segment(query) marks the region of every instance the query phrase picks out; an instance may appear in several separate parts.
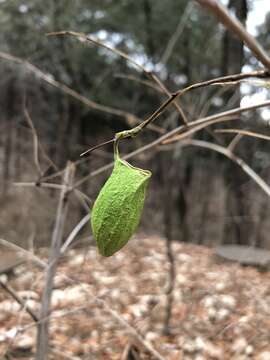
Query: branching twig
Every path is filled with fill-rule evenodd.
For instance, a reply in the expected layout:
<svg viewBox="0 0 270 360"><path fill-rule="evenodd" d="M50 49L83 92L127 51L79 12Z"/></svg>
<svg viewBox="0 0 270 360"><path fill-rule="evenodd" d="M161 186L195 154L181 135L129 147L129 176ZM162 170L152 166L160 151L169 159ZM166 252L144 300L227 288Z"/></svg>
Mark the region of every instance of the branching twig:
<svg viewBox="0 0 270 360"><path fill-rule="evenodd" d="M231 141L227 147L230 151L234 151L236 147L242 138L244 136L240 134L237 134Z"/></svg>
<svg viewBox="0 0 270 360"><path fill-rule="evenodd" d="M138 332L135 328L134 328L126 321L117 312L113 310L108 306L104 300L98 298L93 294L89 290L82 286L85 292L100 306L107 312L110 313L113 318L121 325L128 330L145 349L155 358L159 360L165 360L165 358L155 350L149 342L143 339L143 338ZM3 239L0 239L0 243L4 246L15 250L21 252L28 258L32 259L37 265L43 269L47 269L47 264L42 260L38 257L30 252L22 248ZM64 273L61 273L66 280L72 283L78 283L78 281L68 276ZM48 320L50 317L49 313L48 316L45 316L44 319ZM79 311L76 308L75 311ZM39 319L39 323L40 321L43 319Z"/></svg>
<svg viewBox="0 0 270 360"><path fill-rule="evenodd" d="M241 167L244 172L252 179L253 179L262 190L270 197L270 188L262 178L243 160L239 157L232 153L229 149L216 144L211 143L206 141L198 140L185 140L180 142L181 146L190 146L188 145L200 147L212 150L221 154L222 154L231 160L236 164Z"/></svg>
<svg viewBox="0 0 270 360"><path fill-rule="evenodd" d="M106 312L110 313L113 318L114 318L123 326L135 337L137 341L142 344L147 351L154 356L154 359L162 360L166 359L158 352L153 348L151 344L142 337L137 330L127 323L117 312L113 310L106 304L104 300L96 298L96 303L102 307Z"/></svg>
<svg viewBox="0 0 270 360"><path fill-rule="evenodd" d="M203 129L204 129L209 126L217 123L235 120L235 118L229 117L228 118L224 118L218 119L209 120L206 122L201 123L192 127L188 130L184 131L177 135L169 138L168 139L163 141L163 145L164 144L170 143L174 141L178 141L188 137Z"/></svg>
<svg viewBox="0 0 270 360"><path fill-rule="evenodd" d="M14 186L23 187L34 187L32 186L43 188L47 188L61 190L67 187L64 185L51 183L47 183L43 182L39 181L41 182L17 182L13 183Z"/></svg>
<svg viewBox="0 0 270 360"><path fill-rule="evenodd" d="M49 36L72 36L84 43L85 42L93 44L99 47L102 47L109 51L114 53L121 57L130 63L141 71L149 78L154 81L164 94L168 95L171 99L171 94L164 84L160 80L153 72L146 70L144 66L143 66L137 62L127 54L122 51L107 45L102 42L97 40L90 36L85 34L72 31L60 31L46 34ZM187 123L187 120L182 109L179 104L173 102L173 104L183 119L184 123Z"/></svg>
<svg viewBox="0 0 270 360"><path fill-rule="evenodd" d="M170 98L169 98L153 113L145 120L141 123L132 129L125 132L125 136L120 137L123 138L127 138L136 136L138 134L146 127L159 117L172 102L177 98L192 90L193 90L211 85L222 85L228 82L237 82L243 79L254 77L264 78L269 76L270 73L266 70L260 70L247 73L243 73L221 77L193 84L187 87L172 94ZM256 103L253 108L254 109L258 106ZM184 125L187 127L191 124L190 123ZM253 109L250 106L250 110ZM232 112L237 109L233 109Z"/></svg>
<svg viewBox="0 0 270 360"><path fill-rule="evenodd" d="M155 90L156 91L160 92L158 93L163 93L163 91L155 84L152 81L148 80L143 80L140 78L133 75L119 74L115 74L114 77L117 78L126 79L143 85Z"/></svg>
<svg viewBox="0 0 270 360"><path fill-rule="evenodd" d="M257 109L263 107L270 106L270 100L268 100L263 102L253 105L247 107L237 108L206 117L192 122L189 122L188 126L183 125L176 128L167 133L160 137L156 140L124 156L123 155L123 159L127 160L140 154L145 151L151 150L152 149L159 145L166 140L174 136L180 132L190 128L204 123L208 125L210 121L217 119L227 119L236 115L238 115L244 112ZM84 177L74 184L74 188L79 186L90 178L98 175L112 168L115 162L112 162L103 166Z"/></svg>
<svg viewBox="0 0 270 360"><path fill-rule="evenodd" d="M268 136L264 134L259 133L247 130L237 129L216 129L215 132L220 133L230 133L243 135L253 137L260 139L267 140L269 141L270 140L270 136Z"/></svg>
<svg viewBox="0 0 270 360"><path fill-rule="evenodd" d="M161 63L165 65L168 61L173 51L177 41L182 33L186 24L187 20L193 9L193 3L188 2L182 15L175 31L169 40L166 47L160 60Z"/></svg>
<svg viewBox="0 0 270 360"><path fill-rule="evenodd" d="M33 320L35 323L38 322L38 318L34 312L30 309L26 302L22 299L20 297L16 292L16 291L6 284L1 280L0 281L0 285L15 301L23 307Z"/></svg>
<svg viewBox="0 0 270 360"><path fill-rule="evenodd" d="M5 246L3 247L9 248L13 250L23 254L27 260L31 260L39 267L43 269L46 267L46 263L37 256L35 255L31 252L19 246L14 244L11 242L4 239L0 238L0 245Z"/></svg>
<svg viewBox="0 0 270 360"><path fill-rule="evenodd" d="M67 249L70 245L81 229L83 228L85 224L89 222L90 218L90 216L92 215L88 214L84 216L80 221L74 228L71 232L70 234L64 243L61 247L61 251L60 249L61 254L64 254Z"/></svg>
<svg viewBox="0 0 270 360"><path fill-rule="evenodd" d="M67 188L71 186L73 181L75 170L74 164L68 163L63 182L66 186L62 189L60 197L57 211L55 224L52 237L51 254L50 254L48 270L46 275L45 286L42 297L40 314L39 318L42 319L49 315L50 311L51 297L53 289L53 282L57 266L57 262L61 255L61 243L68 206L68 193ZM41 320L38 325L37 344L36 360L45 360L48 358L49 346L49 320Z"/></svg>
<svg viewBox="0 0 270 360"><path fill-rule="evenodd" d="M160 137L156 140L122 157L127 160L153 148L159 145L168 139L183 131L199 125L203 124L207 126L212 123L213 120L222 119L220 122L224 120L227 121L230 116L233 121L233 116L239 115L243 112L249 111L268 106L270 106L270 100L268 100L263 102L245 107L241 107L230 110L223 112L190 122L189 122L187 126L185 125L180 126L174 129ZM74 184L74 188L78 187L90 178L98 175L112 168L115 162L110 162L112 163L107 164L92 172L78 181ZM44 187L60 189L63 187L59 184L42 183L38 186ZM15 183L16 186L35 186L36 184L32 182L28 183ZM203 128L203 126L196 129L196 131Z"/></svg>
<svg viewBox="0 0 270 360"><path fill-rule="evenodd" d="M29 71L34 74L40 79L44 81L54 87L62 91L66 94L74 98L82 103L87 106L95 110L103 112L108 114L117 116L125 119L128 123L131 122L136 124L142 122L136 116L123 110L118 109L111 107L99 104L85 97L66 85L54 79L53 75L46 73L42 72L39 68L27 61L4 52L0 52L0 58L22 65ZM154 125L149 128L158 133L164 133L164 129L158 126Z"/></svg>
<svg viewBox="0 0 270 360"><path fill-rule="evenodd" d="M38 151L39 147L38 136L35 128L29 113L26 107L24 107L24 114L27 122L33 134L33 144L34 162L37 169L37 171L40 177L41 177L43 173L39 162L39 155Z"/></svg>
<svg viewBox="0 0 270 360"><path fill-rule="evenodd" d="M162 91L170 98L172 95L170 91L167 88L161 81L158 77L158 76L152 73L150 75L153 80L158 84L161 90ZM181 117L184 123L184 124L188 124L188 121L186 116L180 105L175 101L173 104L176 110L177 110Z"/></svg>

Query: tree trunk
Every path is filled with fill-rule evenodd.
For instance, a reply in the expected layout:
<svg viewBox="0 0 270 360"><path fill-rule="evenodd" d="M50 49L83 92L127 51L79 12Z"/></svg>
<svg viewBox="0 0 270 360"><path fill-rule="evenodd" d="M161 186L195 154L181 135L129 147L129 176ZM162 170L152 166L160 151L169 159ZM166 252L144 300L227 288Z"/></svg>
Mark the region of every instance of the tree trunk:
<svg viewBox="0 0 270 360"><path fill-rule="evenodd" d="M237 170L234 164L228 163L227 169L225 172L225 177L226 185L228 189L226 203L226 212L232 221L226 222L223 241L225 243L249 244L248 226L243 220L243 216L247 214L248 210L244 192L242 186L246 180L242 172ZM244 62L244 53L243 42L239 41L231 32L226 31L224 36L223 45L223 62L222 66L223 74L227 75L241 72ZM245 23L247 16L247 0L230 0L229 7L235 14L242 23ZM234 102L233 106L240 106L240 93L239 88L225 92L225 103L228 103L234 96Z"/></svg>
<svg viewBox="0 0 270 360"><path fill-rule="evenodd" d="M12 120L13 113L14 95L14 87L13 80L11 77L6 94L6 121L7 125L5 129L5 134L6 134L4 143L3 160L3 178L2 195L6 195L8 191L8 185L10 181L11 169L12 147L13 118Z"/></svg>

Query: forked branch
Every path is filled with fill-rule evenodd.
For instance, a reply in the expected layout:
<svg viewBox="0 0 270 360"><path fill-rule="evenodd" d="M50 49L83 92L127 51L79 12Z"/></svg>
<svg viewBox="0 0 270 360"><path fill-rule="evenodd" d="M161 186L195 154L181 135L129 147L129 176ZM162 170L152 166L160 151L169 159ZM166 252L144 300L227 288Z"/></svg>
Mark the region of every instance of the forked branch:
<svg viewBox="0 0 270 360"><path fill-rule="evenodd" d="M194 146L208 149L219 153L222 154L228 158L236 164L241 167L241 169L266 193L270 198L270 188L268 184L247 164L244 160L237 156L231 151L229 149L222 146L205 141L201 140L195 140L187 139L189 140L184 140L180 142L180 146ZM171 141L175 143L175 140ZM169 143L168 141L167 144Z"/></svg>

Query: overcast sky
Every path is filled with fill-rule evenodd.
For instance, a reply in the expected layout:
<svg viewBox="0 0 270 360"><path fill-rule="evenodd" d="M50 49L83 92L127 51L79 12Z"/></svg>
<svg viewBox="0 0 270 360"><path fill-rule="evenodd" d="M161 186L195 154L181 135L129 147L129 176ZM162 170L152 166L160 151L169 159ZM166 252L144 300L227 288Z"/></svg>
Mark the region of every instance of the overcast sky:
<svg viewBox="0 0 270 360"><path fill-rule="evenodd" d="M266 14L270 11L270 0L253 0L253 9L249 13L247 23L247 31L253 35L257 35L256 27L264 22ZM248 106L266 100L269 96L269 90L263 87L256 87L256 90L255 94L243 96L241 102L241 106ZM270 119L270 111L268 108L264 108L261 113L264 120L269 121ZM251 90L249 86L245 84L242 84L241 89L243 95Z"/></svg>
<svg viewBox="0 0 270 360"><path fill-rule="evenodd" d="M270 12L270 0L253 0L253 10L249 12L249 14L247 22L247 28L250 33L254 35L256 34L256 26L262 24L264 21L265 17L268 12Z"/></svg>

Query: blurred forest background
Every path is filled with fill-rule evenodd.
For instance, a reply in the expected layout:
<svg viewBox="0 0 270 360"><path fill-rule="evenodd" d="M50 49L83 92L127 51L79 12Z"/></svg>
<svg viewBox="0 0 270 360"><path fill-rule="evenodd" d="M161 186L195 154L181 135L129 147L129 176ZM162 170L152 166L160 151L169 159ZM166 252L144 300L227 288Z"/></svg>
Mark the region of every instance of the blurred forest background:
<svg viewBox="0 0 270 360"><path fill-rule="evenodd" d="M157 75L171 92L191 84L215 77L257 69L259 64L239 40L220 25L217 20L192 1L180 0L138 0L90 0L63 1L19 0L0 0L1 46L0 51L0 129L1 207L0 228L1 236L22 245L34 240L35 246L49 244L59 190L14 186L16 182L42 181L34 163L33 152L33 135L27 115L31 118L37 132L39 142L53 163L41 151L39 155L40 166L45 178L65 166L68 160L76 161L83 150L112 138L114 133L134 126L137 119L146 119L166 98L147 75L117 55L105 49L84 43L70 37L47 37L46 33L64 30L83 32L108 45L123 51L147 70ZM172 239L206 245L229 244L244 244L270 248L268 215L270 211L269 198L235 165L218 153L192 147L168 147L165 152L158 148L141 154L129 162L152 171L153 175L140 232L165 234ZM180 102L189 121L211 114L237 107L241 104L268 97L266 90L247 83L238 87L208 87L186 94ZM270 179L269 154L270 146L267 141L244 137L237 146L236 151L268 184ZM183 123L174 107L170 106L154 124L132 141L124 141L120 147L122 156L158 138L163 131L168 131ZM88 196L80 202L73 197L68 232L78 222L91 204L111 170L82 183L80 190ZM77 180L113 160L113 148L109 145L92 153L88 160L77 166L76 175ZM243 114L237 123L239 127L269 133L269 112L259 110ZM254 0L229 0L226 4L244 25L249 15L262 2ZM42 80L38 68L51 80L63 84L90 100L84 103ZM232 134L218 134L204 130L195 136L227 146L232 138ZM269 51L270 15L257 29L257 39ZM37 67L33 73L30 63ZM55 182L58 178L45 180Z"/></svg>

